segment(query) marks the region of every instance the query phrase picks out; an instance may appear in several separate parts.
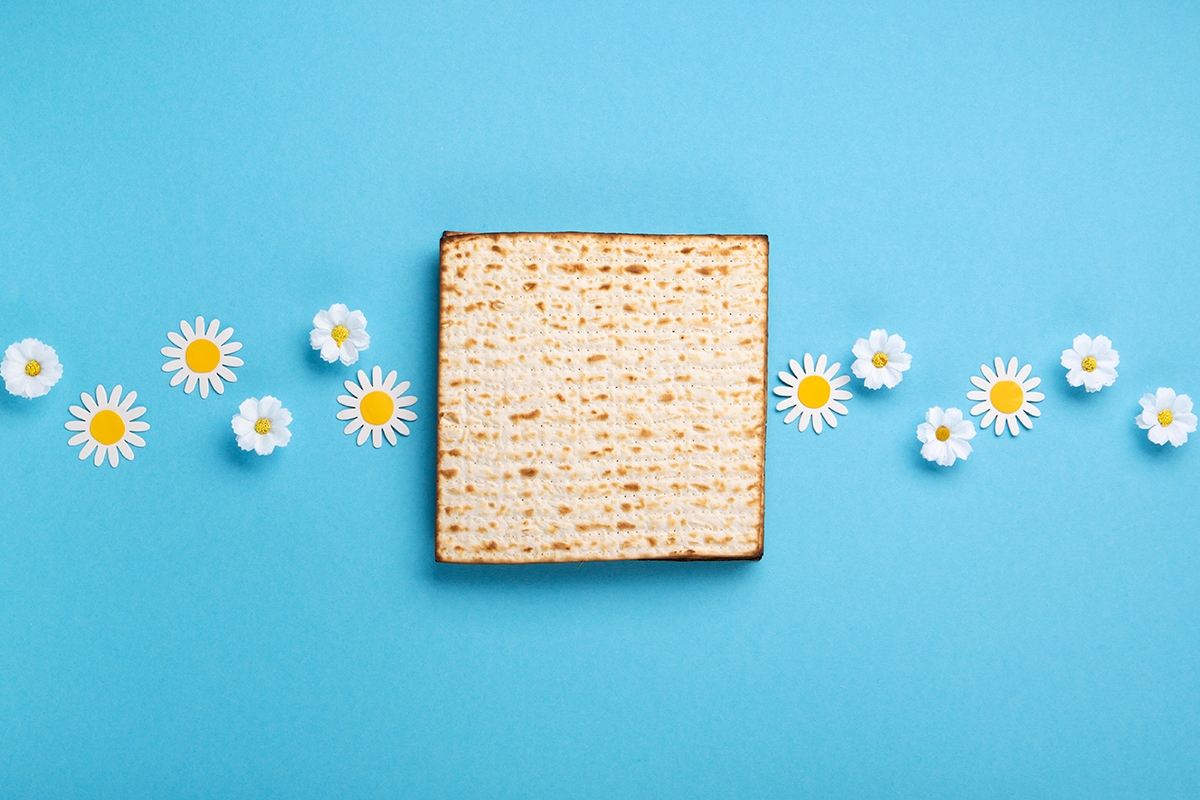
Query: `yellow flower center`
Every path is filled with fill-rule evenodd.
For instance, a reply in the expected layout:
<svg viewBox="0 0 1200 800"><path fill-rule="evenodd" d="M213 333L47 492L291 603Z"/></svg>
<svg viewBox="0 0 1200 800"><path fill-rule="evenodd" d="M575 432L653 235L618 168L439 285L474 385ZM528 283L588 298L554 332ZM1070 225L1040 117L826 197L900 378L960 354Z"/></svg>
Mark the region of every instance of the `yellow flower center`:
<svg viewBox="0 0 1200 800"><path fill-rule="evenodd" d="M884 368L888 363L888 356L882 352L877 352L872 359L873 366L877 368Z"/></svg>
<svg viewBox="0 0 1200 800"><path fill-rule="evenodd" d="M30 377L35 377L39 375L42 370L41 364L35 360L29 360L25 366L24 370L26 375Z"/></svg>
<svg viewBox="0 0 1200 800"><path fill-rule="evenodd" d="M1086 372L1093 372L1097 367L1097 362L1094 356L1087 356L1082 361L1081 367Z"/></svg>
<svg viewBox="0 0 1200 800"><path fill-rule="evenodd" d="M940 426L935 430L935 435L938 441L946 442L950 438L951 432L949 428L945 426Z"/></svg>
<svg viewBox="0 0 1200 800"><path fill-rule="evenodd" d="M125 424L121 416L111 409L104 409L97 412L92 418L89 425L89 432L92 438L101 445L110 446L119 442L125 436Z"/></svg>
<svg viewBox="0 0 1200 800"><path fill-rule="evenodd" d="M350 333L347 327L338 324L331 332L331 337L340 348L345 341L349 338Z"/></svg>
<svg viewBox="0 0 1200 800"><path fill-rule="evenodd" d="M220 365L221 353L219 348L213 341L206 339L197 339L189 343L185 351L185 360L189 369L195 373L211 373Z"/></svg>
<svg viewBox="0 0 1200 800"><path fill-rule="evenodd" d="M993 406L997 411L1003 414L1013 414L1022 407L1024 400L1024 394L1020 384L1010 380L1003 380L994 384L990 391L990 399Z"/></svg>
<svg viewBox="0 0 1200 800"><path fill-rule="evenodd" d="M254 423L254 431L262 436L271 431L271 423L269 419L261 418Z"/></svg>
<svg viewBox="0 0 1200 800"><path fill-rule="evenodd" d="M1157 416L1157 420L1162 427L1167 427L1171 425L1173 421L1173 412L1169 409L1163 409Z"/></svg>
<svg viewBox="0 0 1200 800"><path fill-rule="evenodd" d="M830 382L820 375L811 375L804 378L797 386L797 399L804 406L811 409L823 408L828 401L832 390Z"/></svg>
<svg viewBox="0 0 1200 800"><path fill-rule="evenodd" d="M384 391L377 390L367 394L360 400L360 412L364 421L372 426L380 426L386 423L392 418L395 409L394 402L390 394Z"/></svg>

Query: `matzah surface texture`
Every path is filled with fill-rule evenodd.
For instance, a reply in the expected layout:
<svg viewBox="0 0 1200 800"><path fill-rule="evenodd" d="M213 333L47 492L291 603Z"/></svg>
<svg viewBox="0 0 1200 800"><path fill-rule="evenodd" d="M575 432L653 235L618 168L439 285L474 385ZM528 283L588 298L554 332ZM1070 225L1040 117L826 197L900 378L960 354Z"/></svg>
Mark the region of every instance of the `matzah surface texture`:
<svg viewBox="0 0 1200 800"><path fill-rule="evenodd" d="M762 551L768 240L758 236L656 236L569 233L447 234L442 239L436 555L439 561L490 563L672 558L758 558Z"/></svg>

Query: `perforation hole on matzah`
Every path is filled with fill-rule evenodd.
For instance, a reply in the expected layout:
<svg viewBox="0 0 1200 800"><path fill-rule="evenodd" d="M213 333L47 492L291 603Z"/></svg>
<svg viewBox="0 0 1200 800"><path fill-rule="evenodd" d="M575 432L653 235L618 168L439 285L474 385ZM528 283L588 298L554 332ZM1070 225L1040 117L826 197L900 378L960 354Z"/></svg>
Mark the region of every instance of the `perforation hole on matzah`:
<svg viewBox="0 0 1200 800"><path fill-rule="evenodd" d="M767 285L767 243L764 236L653 236L563 233L559 234L448 234L443 238L439 384L437 558L446 562L507 563L655 558L757 558L762 552L762 476L764 449Z"/></svg>

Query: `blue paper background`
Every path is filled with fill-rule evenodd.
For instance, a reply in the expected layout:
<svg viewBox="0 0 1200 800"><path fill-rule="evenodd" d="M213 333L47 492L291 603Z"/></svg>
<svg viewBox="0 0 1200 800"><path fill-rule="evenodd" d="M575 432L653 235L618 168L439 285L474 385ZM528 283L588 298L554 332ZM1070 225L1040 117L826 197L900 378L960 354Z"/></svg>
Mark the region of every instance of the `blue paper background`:
<svg viewBox="0 0 1200 800"><path fill-rule="evenodd" d="M58 348L66 376L44 400L0 399L0 791L4 796L1195 797L1200 784L1199 439L1178 450L1150 446L1133 422L1140 394L1163 384L1200 398L1200 45L1197 6L1056 4L819 6L637 2L588 7L476 3L347 5L5 3L0 20L0 340L37 336ZM770 370L809 350L849 362L852 342L880 325L907 337L915 365L896 391L856 392L839 427L818 437L768 417L766 556L760 563L640 563L508 568L438 566L432 560L437 240L443 229L768 233L771 243ZM357 448L334 417L345 367L322 364L306 344L313 312L339 300L366 311L373 340L360 365L397 369L420 399L412 435L393 449ZM971 460L944 471L920 461L914 430L929 405L967 407L968 377L996 355L1018 355L1044 378L1043 418L1016 440L981 434ZM138 390L152 427L134 462L95 469L66 444L67 407L100 382ZM187 396L160 371L166 331L201 313L235 327L246 363L224 396ZM267 459L237 451L228 423L241 399L266 393L278 395L295 415L293 444ZM1123 357L1116 386L1090 396L1066 386L1058 354L1080 332L1109 334Z"/></svg>

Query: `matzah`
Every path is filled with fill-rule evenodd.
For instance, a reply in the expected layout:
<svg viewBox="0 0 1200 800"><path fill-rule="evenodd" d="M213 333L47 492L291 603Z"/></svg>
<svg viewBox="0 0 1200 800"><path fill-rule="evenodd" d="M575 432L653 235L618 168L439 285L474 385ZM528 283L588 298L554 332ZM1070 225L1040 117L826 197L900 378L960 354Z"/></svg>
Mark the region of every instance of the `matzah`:
<svg viewBox="0 0 1200 800"><path fill-rule="evenodd" d="M639 559L756 559L762 557L765 436L768 246L766 236L667 236L579 233L444 234L441 243L441 297L439 350L436 559L448 563L521 563Z"/></svg>

